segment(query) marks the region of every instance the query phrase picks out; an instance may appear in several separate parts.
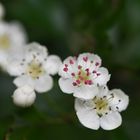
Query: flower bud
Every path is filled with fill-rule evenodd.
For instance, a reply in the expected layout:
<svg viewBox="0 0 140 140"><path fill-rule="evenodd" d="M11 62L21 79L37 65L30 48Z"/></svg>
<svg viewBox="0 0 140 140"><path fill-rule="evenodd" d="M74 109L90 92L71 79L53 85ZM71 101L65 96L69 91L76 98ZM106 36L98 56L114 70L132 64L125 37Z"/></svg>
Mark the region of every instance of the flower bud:
<svg viewBox="0 0 140 140"><path fill-rule="evenodd" d="M16 89L12 97L13 98L13 102L17 105L23 107L27 107L31 106L34 102L36 98L36 93L35 95L34 89L27 85L24 86Z"/></svg>

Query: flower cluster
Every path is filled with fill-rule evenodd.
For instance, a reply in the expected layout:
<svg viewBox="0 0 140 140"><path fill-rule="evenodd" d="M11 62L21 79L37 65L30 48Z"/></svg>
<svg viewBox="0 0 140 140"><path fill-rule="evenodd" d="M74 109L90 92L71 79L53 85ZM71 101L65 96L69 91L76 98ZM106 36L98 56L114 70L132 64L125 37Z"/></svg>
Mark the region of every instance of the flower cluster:
<svg viewBox="0 0 140 140"><path fill-rule="evenodd" d="M95 130L99 129L100 125L103 129L107 130L111 130L116 128L121 125L122 119L119 113L120 112L126 109L127 106L129 101L128 96L123 93L124 92L119 89L114 89L110 91L107 86L107 83L110 79L110 75L107 69L101 66L101 58L97 55L90 53L85 53L81 54L77 57L69 57L65 59L63 63L60 67L59 74L61 77L59 80L59 85L62 91L68 94L73 94L74 97L76 97L75 102L75 108L77 116L80 121L84 126Z"/></svg>
<svg viewBox="0 0 140 140"><path fill-rule="evenodd" d="M33 104L35 100L36 96L35 91L41 93L49 91L53 86L53 80L51 76L57 74L61 61L59 57L55 55L48 55L48 51L46 47L34 42L32 43L27 43L27 37L23 28L19 23L8 23L2 20L0 22L0 67L4 70L9 73L10 76L12 76L16 77L13 82L16 86L17 88L14 93L12 97L15 104L23 107L27 107ZM2 5L0 3L0 18L2 18L4 13L4 9Z"/></svg>
<svg viewBox="0 0 140 140"><path fill-rule="evenodd" d="M96 130L100 128L100 127L106 130L111 130L116 128L120 126L122 122L120 112L126 109L128 105L129 101L128 97L122 90L118 89L108 90L107 84L110 79L110 75L107 68L102 67L102 62L101 58L97 55L92 53L83 53L76 57L70 56L63 61L62 63L60 58L56 55L49 55L48 52L47 47L35 42L31 43L27 43L27 37L23 28L19 23L8 23L3 20L4 12L4 8L0 3L0 67L8 73L9 75L14 77L13 82L17 88L14 92L12 97L15 104L22 107L26 107L31 106L34 102L36 98L36 92L41 93L46 92L52 89L53 85L53 80L52 76L58 73L60 77L59 81L58 81L60 88L64 93L71 94L75 97L75 108L77 116L80 121L85 127Z"/></svg>

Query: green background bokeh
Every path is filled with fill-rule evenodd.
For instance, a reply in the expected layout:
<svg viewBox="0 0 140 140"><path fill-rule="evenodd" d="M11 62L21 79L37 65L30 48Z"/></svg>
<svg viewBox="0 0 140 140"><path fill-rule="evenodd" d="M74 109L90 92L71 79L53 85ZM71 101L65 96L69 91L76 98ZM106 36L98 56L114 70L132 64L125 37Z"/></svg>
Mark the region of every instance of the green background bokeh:
<svg viewBox="0 0 140 140"><path fill-rule="evenodd" d="M103 139L112 140L140 140L140 60L140 0L81 0L70 0L72 1L64 0L2 0L6 10L6 21L10 21L17 20L23 24L27 33L29 38L29 42L36 41L48 47L50 54L57 54L63 59L70 55L77 55L83 52L93 52L101 56L103 62L103 66L107 67L111 75L111 79L108 84L109 88L121 88L130 98L130 103L128 109L122 113L123 121L122 125L118 128L112 131L105 131L101 129L97 131L91 130L86 128L81 125L76 116L74 108L74 99L72 96L62 93L58 85L58 76L54 76L54 88L47 93L41 94L37 94L37 98L35 103L32 107L25 109L19 108L13 104L11 96L16 87L12 84L13 78L2 72L0 72L0 140L79 140L105 140Z"/></svg>

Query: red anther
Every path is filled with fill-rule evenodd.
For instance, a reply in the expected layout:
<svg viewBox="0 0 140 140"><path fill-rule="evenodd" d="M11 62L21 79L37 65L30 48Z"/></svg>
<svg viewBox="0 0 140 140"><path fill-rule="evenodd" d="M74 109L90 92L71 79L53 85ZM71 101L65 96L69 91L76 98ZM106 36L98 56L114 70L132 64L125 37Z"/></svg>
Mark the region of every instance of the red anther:
<svg viewBox="0 0 140 140"><path fill-rule="evenodd" d="M83 57L83 59L86 63L88 59L88 57Z"/></svg>
<svg viewBox="0 0 140 140"><path fill-rule="evenodd" d="M72 76L75 76L75 73L71 73Z"/></svg>
<svg viewBox="0 0 140 140"><path fill-rule="evenodd" d="M88 67L85 71L89 72L89 68Z"/></svg>
<svg viewBox="0 0 140 140"><path fill-rule="evenodd" d="M69 63L70 61L70 64L74 64L74 61L70 59Z"/></svg>
<svg viewBox="0 0 140 140"><path fill-rule="evenodd" d="M97 76L100 76L102 74L98 73L97 72Z"/></svg>
<svg viewBox="0 0 140 140"><path fill-rule="evenodd" d="M68 71L68 68L66 68L62 69L66 72Z"/></svg>
<svg viewBox="0 0 140 140"><path fill-rule="evenodd" d="M88 80L88 84L91 85L93 84L92 80Z"/></svg>
<svg viewBox="0 0 140 140"><path fill-rule="evenodd" d="M78 75L81 75L81 71L80 72L79 70Z"/></svg>
<svg viewBox="0 0 140 140"><path fill-rule="evenodd" d="M89 76L90 74L88 71L86 75Z"/></svg>
<svg viewBox="0 0 140 140"><path fill-rule="evenodd" d="M77 86L77 83L75 82L73 82L73 86Z"/></svg>
<svg viewBox="0 0 140 140"><path fill-rule="evenodd" d="M95 65L98 66L99 66L99 62L96 62Z"/></svg>
<svg viewBox="0 0 140 140"><path fill-rule="evenodd" d="M87 79L84 83L87 85L88 84Z"/></svg>
<svg viewBox="0 0 140 140"><path fill-rule="evenodd" d="M81 69L83 67L79 65L78 68L79 69Z"/></svg>
<svg viewBox="0 0 140 140"><path fill-rule="evenodd" d="M93 72L94 73L96 73L95 69Z"/></svg>
<svg viewBox="0 0 140 140"><path fill-rule="evenodd" d="M80 80L76 80L76 83L79 84L81 83Z"/></svg>
<svg viewBox="0 0 140 140"><path fill-rule="evenodd" d="M67 63L66 65L65 63L65 67L68 67Z"/></svg>

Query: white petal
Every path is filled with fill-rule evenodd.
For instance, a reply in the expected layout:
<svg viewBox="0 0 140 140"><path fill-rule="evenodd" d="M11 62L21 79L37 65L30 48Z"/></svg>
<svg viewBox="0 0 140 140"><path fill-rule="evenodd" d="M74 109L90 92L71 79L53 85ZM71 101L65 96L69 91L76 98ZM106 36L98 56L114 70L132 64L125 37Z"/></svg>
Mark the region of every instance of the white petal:
<svg viewBox="0 0 140 140"><path fill-rule="evenodd" d="M18 76L22 75L23 72L24 74L26 67L25 65L21 65L22 61L22 58L20 56L22 55L18 56L17 54L20 54L18 51L14 53L10 53L9 58L8 56L7 62L6 69L8 73L12 76Z"/></svg>
<svg viewBox="0 0 140 140"><path fill-rule="evenodd" d="M87 100L76 98L75 101L75 110L78 111L85 110L85 109L89 110L94 108L93 104L94 106L92 99L91 100Z"/></svg>
<svg viewBox="0 0 140 140"><path fill-rule="evenodd" d="M102 67L98 69L97 73L101 74L95 78L97 79L94 79L94 81L95 83L101 85L99 86L104 85L110 80L110 75L107 69L103 67Z"/></svg>
<svg viewBox="0 0 140 140"><path fill-rule="evenodd" d="M112 101L110 103L113 109L116 110L117 108L118 111L122 111L126 109L129 103L129 98L122 90L118 89L114 89L110 91L110 94L113 93L114 97Z"/></svg>
<svg viewBox="0 0 140 140"><path fill-rule="evenodd" d="M47 61L45 67L45 68L47 72L48 73L52 75L54 75L58 73L60 65L62 64L61 60L58 56L54 55L50 55L47 59Z"/></svg>
<svg viewBox="0 0 140 140"><path fill-rule="evenodd" d="M12 82L18 87L23 87L24 85L28 85L32 87L33 89L34 87L34 81L31 79L32 78L26 75L23 75L18 77Z"/></svg>
<svg viewBox="0 0 140 140"><path fill-rule="evenodd" d="M73 93L75 88L72 83L73 83L72 79L68 79L61 78L59 79L59 83L60 89L65 93L69 93L67 94Z"/></svg>
<svg viewBox="0 0 140 140"><path fill-rule="evenodd" d="M13 46L12 45L13 49L15 49L16 51L17 47L21 47L25 46L25 45L27 41L27 36L26 31L25 31L23 26L21 25L22 24L16 21L13 21L15 22L11 22L8 26L10 27L8 27L9 31L8 29L8 34L11 40L11 42Z"/></svg>
<svg viewBox="0 0 140 140"><path fill-rule="evenodd" d="M44 76L39 77L39 79L37 79L33 82L35 82L35 90L38 92L43 93L41 92L46 92L52 89L53 85L53 80L51 76L47 75L42 75Z"/></svg>
<svg viewBox="0 0 140 140"><path fill-rule="evenodd" d="M97 55L90 53L82 53L84 54L80 54L77 61L78 61L78 65L82 66L83 69L87 69L88 68L92 73L94 69L95 70L101 66L101 58Z"/></svg>
<svg viewBox="0 0 140 140"><path fill-rule="evenodd" d="M74 106L80 106L81 105L81 109L76 112L77 115L79 120L81 123L82 124L86 127L92 129L96 130L99 129L99 118L95 111L92 109L88 109L84 108L82 109L83 106L81 104L77 105ZM74 104L78 104L78 102L77 102Z"/></svg>
<svg viewBox="0 0 140 140"><path fill-rule="evenodd" d="M69 57L65 59L62 65L60 66L59 71L59 75L65 78L70 78L73 76L70 74L75 73L76 73L78 68L77 69L78 65L77 67L77 62L75 57L69 56ZM66 69L68 70L65 70Z"/></svg>
<svg viewBox="0 0 140 140"><path fill-rule="evenodd" d="M80 98L85 99L89 100L87 99L92 99L93 98L97 95L98 91L98 87L93 85L85 85L87 86L83 86L77 87L75 91L74 92L74 96Z"/></svg>
<svg viewBox="0 0 140 140"><path fill-rule="evenodd" d="M98 94L99 97L108 96L109 92L109 90L107 86L108 85L103 85L105 86L100 86L98 87L99 91Z"/></svg>
<svg viewBox="0 0 140 140"><path fill-rule="evenodd" d="M90 58L94 58L94 54L88 53L83 53L79 55L77 60L78 64L78 65L82 66L82 70L83 68L84 70L88 68L90 68L90 63L91 65L90 60Z"/></svg>
<svg viewBox="0 0 140 140"><path fill-rule="evenodd" d="M100 119L100 124L103 129L107 130L111 130L116 128L120 126L122 122L122 120L121 115L117 112L113 112L107 115L102 116Z"/></svg>
<svg viewBox="0 0 140 140"><path fill-rule="evenodd" d="M31 106L34 102L36 98L36 93L35 95L34 89L27 85L24 86L19 88L15 90L15 91L12 97L13 97L13 102L17 105L22 107L26 107Z"/></svg>
<svg viewBox="0 0 140 140"><path fill-rule="evenodd" d="M27 61L31 61L35 56L36 58L37 59L41 61L45 61L43 60L46 59L48 54L47 48L46 47L39 44L39 43L34 42L32 43L31 43L25 46L26 48L26 52L25 53Z"/></svg>

